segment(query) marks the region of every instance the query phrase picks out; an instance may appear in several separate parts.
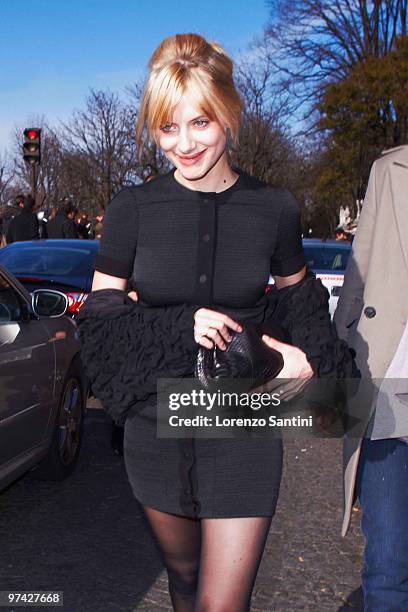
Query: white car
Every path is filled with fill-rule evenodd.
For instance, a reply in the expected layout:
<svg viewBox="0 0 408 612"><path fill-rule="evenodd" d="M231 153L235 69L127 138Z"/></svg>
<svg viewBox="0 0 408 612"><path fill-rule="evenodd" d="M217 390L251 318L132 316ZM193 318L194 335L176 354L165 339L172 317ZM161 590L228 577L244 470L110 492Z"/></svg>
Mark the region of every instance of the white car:
<svg viewBox="0 0 408 612"><path fill-rule="evenodd" d="M329 304L330 315L333 317L337 304L344 278L344 274L351 251L351 244L346 241L326 241L315 239L303 239L303 246L308 269L314 272L328 290L330 295Z"/></svg>

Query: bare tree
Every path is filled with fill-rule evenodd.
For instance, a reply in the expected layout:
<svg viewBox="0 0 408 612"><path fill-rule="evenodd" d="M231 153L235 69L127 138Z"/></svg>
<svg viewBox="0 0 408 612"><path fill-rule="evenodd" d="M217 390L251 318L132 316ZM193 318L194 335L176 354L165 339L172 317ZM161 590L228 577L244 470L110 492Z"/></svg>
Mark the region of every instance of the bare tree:
<svg viewBox="0 0 408 612"><path fill-rule="evenodd" d="M279 70L282 78L281 82L295 97L297 103L305 108L305 102L309 102L308 109L316 103L327 82L336 82L348 76L355 65L371 57L384 57L395 45L398 36L407 34L407 10L408 0L269 0L271 15L269 23L265 30L266 44L271 60Z"/></svg>
<svg viewBox="0 0 408 612"><path fill-rule="evenodd" d="M68 154L72 167L76 168L85 162L83 169L86 168L87 180L92 181L93 186L90 204L91 208L104 208L111 198L134 173L135 169L134 149L129 138L127 109L117 95L109 92L91 90L86 102L86 110L75 110L70 121L62 124L64 136L64 154Z"/></svg>
<svg viewBox="0 0 408 612"><path fill-rule="evenodd" d="M232 163L255 177L272 185L289 188L302 202L306 201L307 191L303 185L304 169L307 161L303 151L291 135L287 125L290 120L287 95L277 93L275 85L275 67L266 53L258 49L256 53L244 58L238 64L235 79L243 104L243 111L238 146L232 151Z"/></svg>
<svg viewBox="0 0 408 612"><path fill-rule="evenodd" d="M6 152L5 154L0 154L0 205L6 204L10 198L12 191L13 182L14 176L14 170L10 161L9 157Z"/></svg>

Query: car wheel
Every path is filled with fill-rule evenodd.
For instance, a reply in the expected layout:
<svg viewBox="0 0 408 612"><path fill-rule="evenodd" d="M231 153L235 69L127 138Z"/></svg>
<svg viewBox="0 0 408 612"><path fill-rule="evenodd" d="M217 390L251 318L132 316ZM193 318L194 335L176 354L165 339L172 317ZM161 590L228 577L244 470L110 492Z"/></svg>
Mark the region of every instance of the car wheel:
<svg viewBox="0 0 408 612"><path fill-rule="evenodd" d="M71 474L77 461L81 446L86 400L81 372L77 363L72 363L65 380L59 404L50 448L47 455L33 472L33 476L42 479L61 481Z"/></svg>

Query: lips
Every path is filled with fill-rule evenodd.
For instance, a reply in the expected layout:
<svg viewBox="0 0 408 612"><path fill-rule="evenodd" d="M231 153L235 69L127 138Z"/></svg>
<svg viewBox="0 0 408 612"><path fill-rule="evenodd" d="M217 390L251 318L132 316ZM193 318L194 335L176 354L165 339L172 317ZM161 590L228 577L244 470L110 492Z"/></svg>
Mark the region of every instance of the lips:
<svg viewBox="0 0 408 612"><path fill-rule="evenodd" d="M205 148L204 150L192 156L181 156L177 155L177 158L183 166L191 166L195 164L200 160L201 160L206 150Z"/></svg>

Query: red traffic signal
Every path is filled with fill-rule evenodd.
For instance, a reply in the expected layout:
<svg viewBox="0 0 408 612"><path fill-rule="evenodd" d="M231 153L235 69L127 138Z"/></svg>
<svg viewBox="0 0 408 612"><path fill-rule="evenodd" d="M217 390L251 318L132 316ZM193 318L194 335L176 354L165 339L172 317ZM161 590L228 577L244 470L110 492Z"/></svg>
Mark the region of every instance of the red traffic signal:
<svg viewBox="0 0 408 612"><path fill-rule="evenodd" d="M26 137L30 140L34 140L39 137L40 133L40 130L36 129L27 129L25 133Z"/></svg>
<svg viewBox="0 0 408 612"><path fill-rule="evenodd" d="M31 165L38 165L41 160L41 128L26 128L24 131L23 157L26 162Z"/></svg>

